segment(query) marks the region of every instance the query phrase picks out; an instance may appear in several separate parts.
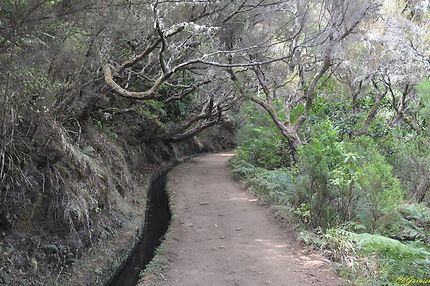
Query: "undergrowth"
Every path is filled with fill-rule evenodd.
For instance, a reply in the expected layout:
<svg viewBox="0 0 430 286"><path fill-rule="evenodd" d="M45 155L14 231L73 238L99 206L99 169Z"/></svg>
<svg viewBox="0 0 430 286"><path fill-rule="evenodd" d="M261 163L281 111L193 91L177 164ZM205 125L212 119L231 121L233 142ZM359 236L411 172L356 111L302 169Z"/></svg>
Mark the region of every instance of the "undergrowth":
<svg viewBox="0 0 430 286"><path fill-rule="evenodd" d="M320 229L309 230L310 210L305 204L295 208L293 204L297 190L294 172L286 169L268 170L254 166L236 156L229 163L233 176L237 179L244 181L249 188L265 201L276 207L283 206L284 210L295 218L293 222L298 223L297 228L302 230L298 235L298 239L304 243L312 246L323 251L336 263L339 274L355 285L399 285L399 277L410 277L423 278L430 273L430 250L427 239L430 235L430 209L421 204L404 205L397 207L393 214L382 223L384 231L380 234L372 234L367 232L366 226L358 222L351 221L324 231Z"/></svg>

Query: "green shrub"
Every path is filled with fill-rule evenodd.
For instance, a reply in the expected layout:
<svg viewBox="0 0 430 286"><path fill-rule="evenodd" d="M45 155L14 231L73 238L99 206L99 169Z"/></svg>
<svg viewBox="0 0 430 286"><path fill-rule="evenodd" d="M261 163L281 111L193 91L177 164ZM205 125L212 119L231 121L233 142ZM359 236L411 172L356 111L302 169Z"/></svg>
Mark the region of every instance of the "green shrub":
<svg viewBox="0 0 430 286"><path fill-rule="evenodd" d="M271 170L289 166L291 162L291 152L287 141L273 123L267 113L262 111L253 105L246 105L242 112L246 114L248 121L238 130L238 147L236 151L238 157L255 166Z"/></svg>
<svg viewBox="0 0 430 286"><path fill-rule="evenodd" d="M261 139L250 139L243 143L238 147L236 151L238 156L246 161L256 165L256 166L272 170L278 168L289 165L289 148L285 144L284 139L276 139L267 135L266 132L262 131Z"/></svg>
<svg viewBox="0 0 430 286"><path fill-rule="evenodd" d="M336 129L340 136L345 136L351 133L351 130L355 130L357 124L360 120L362 116L360 113L352 112L352 108L347 100L340 100L337 98L331 99L322 97L318 97L315 101L312 110L311 115L309 119L308 129L307 133L311 133L313 126L322 120L330 119L333 125Z"/></svg>
<svg viewBox="0 0 430 286"><path fill-rule="evenodd" d="M359 284L368 285L373 283L375 285L390 285L395 284L396 280L401 276L407 277L412 276L419 278L425 278L430 272L430 253L429 249L422 246L411 244L406 244L394 239L379 235L374 235L367 233L358 234L341 229L330 229L322 237L326 247L332 252L333 256L343 262L348 268L345 274L352 275L348 278L362 282Z"/></svg>
<svg viewBox="0 0 430 286"><path fill-rule="evenodd" d="M388 215L395 210L396 207L403 203L404 194L400 187L400 182L392 175L392 167L386 163L385 158L374 149L367 151L367 162L360 169L358 173L357 187L359 192L357 214L361 221L372 233L376 231L384 215Z"/></svg>
<svg viewBox="0 0 430 286"><path fill-rule="evenodd" d="M237 179L244 179L244 180L253 178L257 172L257 168L251 164L246 162L246 161L241 160L238 156L236 156L231 160L230 161L230 167L232 171L233 176Z"/></svg>
<svg viewBox="0 0 430 286"><path fill-rule="evenodd" d="M326 228L330 225L334 224L338 218L334 203L337 197L330 183L332 177L332 173L342 161L343 147L338 138L337 132L333 127L330 121L325 121L316 125L313 130L312 141L299 150L299 163L298 168L300 176L298 182L298 191L295 196L295 205L300 206L304 204L309 206L310 210L310 222L313 227L321 227Z"/></svg>
<svg viewBox="0 0 430 286"><path fill-rule="evenodd" d="M259 195L263 197L265 200L278 205L288 205L292 195L295 191L295 185L292 179L292 172L285 169L267 170L256 167L248 163L236 156L230 162L230 166L233 176L237 178L242 179Z"/></svg>
<svg viewBox="0 0 430 286"><path fill-rule="evenodd" d="M419 114L422 118L420 119L424 121L429 117L430 113L430 79L426 79L422 81L416 86L417 94L418 94L420 103L422 107L420 110Z"/></svg>
<svg viewBox="0 0 430 286"><path fill-rule="evenodd" d="M430 143L425 136L404 136L401 134L396 134L395 138L391 142L391 146L392 153L388 158L393 167L394 172L401 182L403 188L407 191L407 195L410 200L418 202L426 201L430 202L428 194L426 197L427 190L430 186Z"/></svg>
<svg viewBox="0 0 430 286"><path fill-rule="evenodd" d="M272 203L278 205L288 205L291 199L292 195L295 191L295 186L292 180L291 172L287 170L280 169L278 170L269 171L267 170L261 172L256 176L249 180L249 183L258 194L263 196L267 200Z"/></svg>
<svg viewBox="0 0 430 286"><path fill-rule="evenodd" d="M423 204L415 204L403 205L397 208L393 216L388 216L382 221L381 228L381 233L387 236L404 241L416 241L430 246L430 208Z"/></svg>
<svg viewBox="0 0 430 286"><path fill-rule="evenodd" d="M372 139L368 138L360 138L352 142L341 141L337 131L328 119L313 126L311 141L299 150L299 159L298 170L299 174L297 191L294 204L297 208L305 204L310 210L310 223L315 228L320 227L324 229L337 226L348 221L360 219L369 231L374 232L384 216L392 211L403 202L404 195L397 180L393 175L392 168L374 146Z"/></svg>

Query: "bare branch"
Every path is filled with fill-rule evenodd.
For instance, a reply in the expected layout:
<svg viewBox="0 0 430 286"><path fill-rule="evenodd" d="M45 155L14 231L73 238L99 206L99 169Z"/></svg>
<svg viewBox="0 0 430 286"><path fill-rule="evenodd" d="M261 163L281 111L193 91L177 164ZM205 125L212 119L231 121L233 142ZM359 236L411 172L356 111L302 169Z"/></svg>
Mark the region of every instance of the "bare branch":
<svg viewBox="0 0 430 286"><path fill-rule="evenodd" d="M128 60L122 64L121 65L118 69L118 73L120 73L126 69L134 65L146 57L158 47L162 41L162 38L158 38L152 42L143 52L136 56ZM162 31L164 38L168 38L173 36L181 32L185 29L185 24L183 23L172 27L168 30L166 31Z"/></svg>
<svg viewBox="0 0 430 286"><path fill-rule="evenodd" d="M123 88L118 84L114 80L112 74L111 68L107 65L105 65L104 70L104 75L106 84L114 91L120 95L124 97L139 99L143 99L147 100L149 99L153 99L157 97L157 92L165 81L173 75L173 73L169 73L161 75L155 82L149 90L141 92L137 92L129 91Z"/></svg>

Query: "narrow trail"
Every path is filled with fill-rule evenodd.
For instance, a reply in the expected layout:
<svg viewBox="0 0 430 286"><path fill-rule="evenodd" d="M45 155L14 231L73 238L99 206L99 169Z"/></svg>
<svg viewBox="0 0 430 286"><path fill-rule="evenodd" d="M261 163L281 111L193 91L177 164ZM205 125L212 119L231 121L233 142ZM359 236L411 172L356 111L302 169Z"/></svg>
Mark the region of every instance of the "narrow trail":
<svg viewBox="0 0 430 286"><path fill-rule="evenodd" d="M304 252L291 233L282 229L275 223L266 207L262 206L254 196L240 187L231 177L225 164L233 154L221 153L201 156L177 167L169 175L168 187L172 194L174 221L172 231L164 245L170 264L162 285L177 286L188 286L261 285L344 285L321 256Z"/></svg>

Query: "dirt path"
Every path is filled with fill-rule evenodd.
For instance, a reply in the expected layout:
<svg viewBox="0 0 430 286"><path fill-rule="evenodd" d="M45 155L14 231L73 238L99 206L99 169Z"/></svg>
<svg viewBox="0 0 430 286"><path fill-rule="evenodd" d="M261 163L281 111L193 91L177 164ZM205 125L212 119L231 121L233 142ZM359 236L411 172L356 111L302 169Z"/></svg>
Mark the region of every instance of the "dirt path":
<svg viewBox="0 0 430 286"><path fill-rule="evenodd" d="M220 286L237 285L241 286L254 285L292 285L344 285L341 281L329 268L323 258L315 254L304 254L292 236L273 222L267 208L260 206L256 199L249 192L243 191L237 183L233 181L225 165L233 154L221 153L201 156L174 169L169 176L168 188L173 194L174 221L172 231L164 245L170 263L162 285L177 286Z"/></svg>

